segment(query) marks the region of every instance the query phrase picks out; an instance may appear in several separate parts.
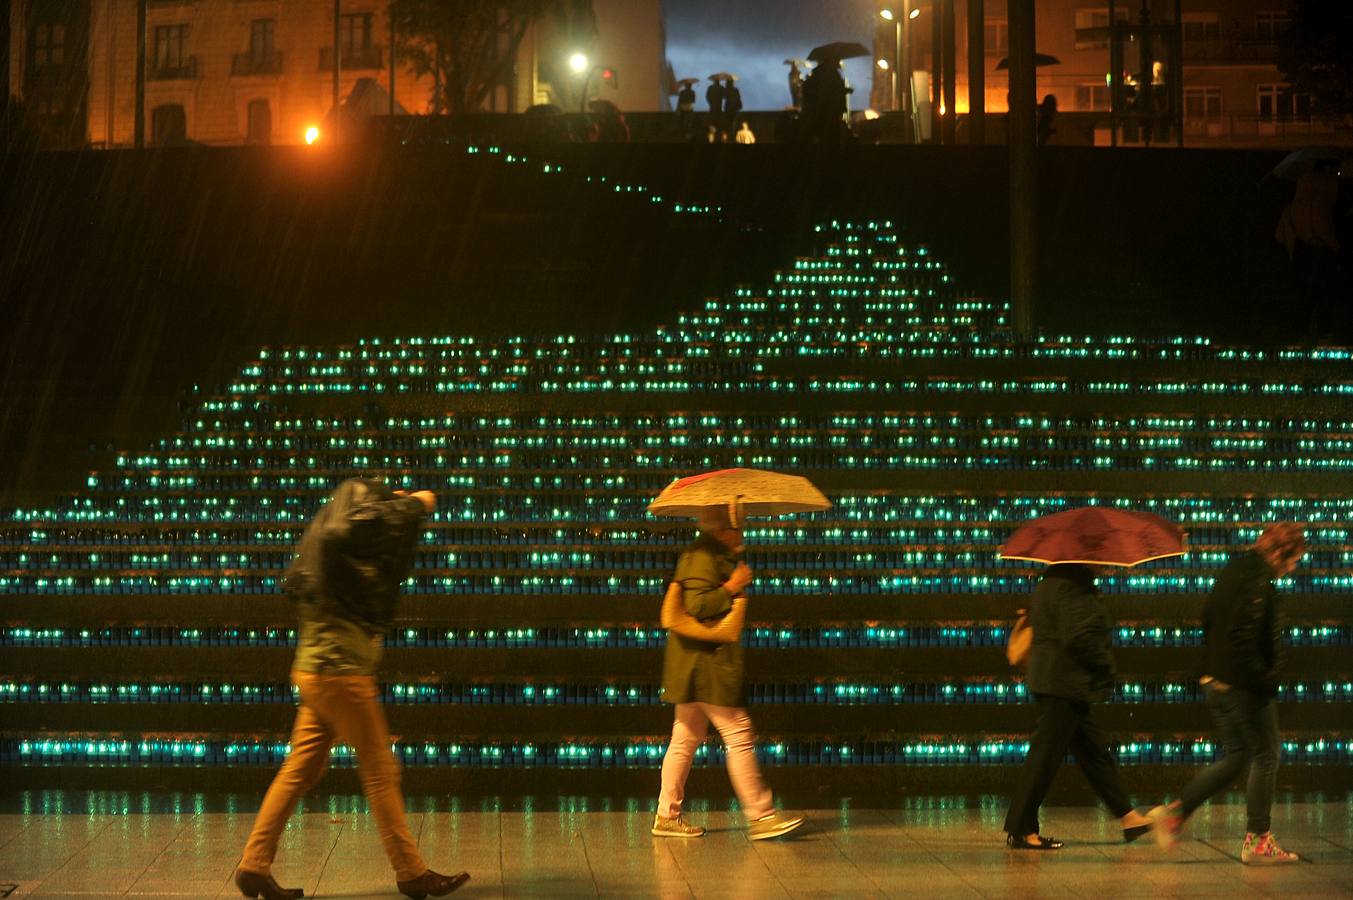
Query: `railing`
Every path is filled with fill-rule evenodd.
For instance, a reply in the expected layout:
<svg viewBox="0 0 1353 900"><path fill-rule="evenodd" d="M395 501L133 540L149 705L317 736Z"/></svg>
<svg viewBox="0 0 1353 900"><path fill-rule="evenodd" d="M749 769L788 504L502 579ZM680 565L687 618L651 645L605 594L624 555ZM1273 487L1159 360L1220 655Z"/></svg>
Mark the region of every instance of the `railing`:
<svg viewBox="0 0 1353 900"><path fill-rule="evenodd" d="M344 48L342 52L341 65L342 69L379 69L383 67L383 48L379 45L371 45L366 47ZM332 47L322 47L319 52L319 69L325 71L332 70L334 53Z"/></svg>
<svg viewBox="0 0 1353 900"><path fill-rule="evenodd" d="M232 61L232 75L238 76L261 75L275 75L280 74L282 67L282 55L280 51L273 51L268 53L261 53L251 52L234 55Z"/></svg>
<svg viewBox="0 0 1353 900"><path fill-rule="evenodd" d="M198 78L197 55L185 56L177 65L168 65L162 66L153 61L148 62L146 76L147 80L155 81L178 80L189 80Z"/></svg>
<svg viewBox="0 0 1353 900"><path fill-rule="evenodd" d="M1271 63L1276 57L1276 43L1273 39L1249 34L1224 37L1201 39L1187 39L1183 41L1182 54L1185 62L1237 63Z"/></svg>

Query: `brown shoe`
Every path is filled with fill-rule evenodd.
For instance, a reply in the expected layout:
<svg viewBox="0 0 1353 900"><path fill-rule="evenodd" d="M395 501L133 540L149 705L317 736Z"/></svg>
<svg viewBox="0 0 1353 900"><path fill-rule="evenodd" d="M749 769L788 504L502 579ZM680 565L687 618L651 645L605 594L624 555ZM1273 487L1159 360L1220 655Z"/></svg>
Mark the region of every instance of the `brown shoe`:
<svg viewBox="0 0 1353 900"><path fill-rule="evenodd" d="M304 888L283 888L271 876L237 869L235 875L235 883L243 896L251 898L263 898L263 900L299 900L304 897Z"/></svg>
<svg viewBox="0 0 1353 900"><path fill-rule="evenodd" d="M397 882L397 886L402 893L414 900L421 900L428 896L440 897L451 893L470 879L468 872L461 872L451 876L443 875L430 869L416 879Z"/></svg>

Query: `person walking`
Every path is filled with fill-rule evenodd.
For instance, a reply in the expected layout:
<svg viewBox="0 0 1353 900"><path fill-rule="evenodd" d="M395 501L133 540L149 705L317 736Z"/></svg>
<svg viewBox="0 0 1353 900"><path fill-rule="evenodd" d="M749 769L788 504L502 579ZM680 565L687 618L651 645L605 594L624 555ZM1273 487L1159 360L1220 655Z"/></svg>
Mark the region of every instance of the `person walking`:
<svg viewBox="0 0 1353 900"><path fill-rule="evenodd" d="M762 840L786 835L804 824L802 815L777 812L755 759L755 734L746 709L743 652L740 641L718 644L687 637L669 631L665 651L661 695L664 702L675 704L673 733L662 764L660 797L651 832L656 837L699 838L707 829L687 823L681 814L685 785L697 747L703 742L711 722L723 739L730 781L749 825L749 840ZM752 581L753 573L740 558L743 551L741 524L727 507L708 506L698 521L701 536L680 555L674 578L681 585L683 609L698 620L715 620L727 615Z"/></svg>
<svg viewBox="0 0 1353 900"><path fill-rule="evenodd" d="M791 105L795 108L801 108L803 103L803 85L804 79L797 60L789 60L788 84L791 100Z"/></svg>
<svg viewBox="0 0 1353 900"><path fill-rule="evenodd" d="M391 750L391 741L374 674L382 652L382 638L393 621L400 585L410 569L421 522L436 508L433 492L392 492L379 481L358 478L341 483L304 532L285 579L285 590L297 603L300 616L299 642L290 677L301 698L290 741L291 751L264 798L234 878L243 896L273 900L294 900L303 896L303 890L282 888L270 875L279 839L298 799L323 777L332 745L340 741L356 750L362 784L401 893L416 899L449 894L470 879L465 871L449 877L431 870L424 861L408 827L400 787L400 765Z"/></svg>
<svg viewBox="0 0 1353 900"><path fill-rule="evenodd" d="M1251 549L1234 556L1218 576L1203 608L1203 626L1206 645L1204 671L1200 680L1224 756L1197 774L1183 790L1180 798L1150 810L1158 845L1169 851L1177 842L1185 823L1201 804L1231 784L1241 772L1248 772L1246 784L1247 832L1241 848L1241 861L1249 866L1298 862L1298 854L1280 848L1271 831L1271 809L1280 751L1276 698L1277 683L1285 662L1281 613L1274 581L1292 572L1306 552L1304 532L1298 524L1283 522L1267 526Z"/></svg>
<svg viewBox="0 0 1353 900"><path fill-rule="evenodd" d="M1039 809L1068 751L1072 753L1097 795L1121 822L1125 842L1135 840L1151 829L1151 821L1133 808L1120 783L1114 760L1107 749L1105 735L1092 716L1092 705L1107 698L1112 691L1115 669L1110 640L1111 620L1095 585L1093 569L1078 563L1049 565L1033 594L1029 608L1029 620L1033 633L1025 687L1034 698L1038 713L1037 726L1004 822L1008 847L1017 850L1049 851L1062 849L1063 842L1040 833Z"/></svg>
<svg viewBox="0 0 1353 900"><path fill-rule="evenodd" d="M735 136L736 143L741 144L748 145L756 143L756 138L754 133L751 129L748 122L744 120L741 125Z"/></svg>

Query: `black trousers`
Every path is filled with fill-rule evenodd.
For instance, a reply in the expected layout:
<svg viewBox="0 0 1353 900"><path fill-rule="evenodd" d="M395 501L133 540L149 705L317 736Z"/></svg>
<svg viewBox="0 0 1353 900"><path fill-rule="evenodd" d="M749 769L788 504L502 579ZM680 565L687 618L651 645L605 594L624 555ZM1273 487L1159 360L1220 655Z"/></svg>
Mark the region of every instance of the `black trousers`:
<svg viewBox="0 0 1353 900"><path fill-rule="evenodd" d="M1116 817L1126 815L1133 808L1120 784L1115 763L1107 748L1104 733L1093 720L1090 704L1048 695L1034 695L1039 720L1006 817L1004 829L1008 834L1020 836L1039 833L1038 812L1055 776L1069 752L1074 756L1094 791Z"/></svg>

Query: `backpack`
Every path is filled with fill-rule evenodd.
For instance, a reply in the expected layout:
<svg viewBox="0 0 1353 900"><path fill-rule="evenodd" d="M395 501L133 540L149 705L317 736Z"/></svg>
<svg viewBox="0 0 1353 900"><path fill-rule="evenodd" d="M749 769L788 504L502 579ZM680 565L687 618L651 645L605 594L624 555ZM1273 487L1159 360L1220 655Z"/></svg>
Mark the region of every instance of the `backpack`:
<svg viewBox="0 0 1353 900"><path fill-rule="evenodd" d="M1020 609L1015 623L1011 629L1006 648L1006 657L1009 664L1014 667L1026 667L1033 641L1033 630L1026 610Z"/></svg>

